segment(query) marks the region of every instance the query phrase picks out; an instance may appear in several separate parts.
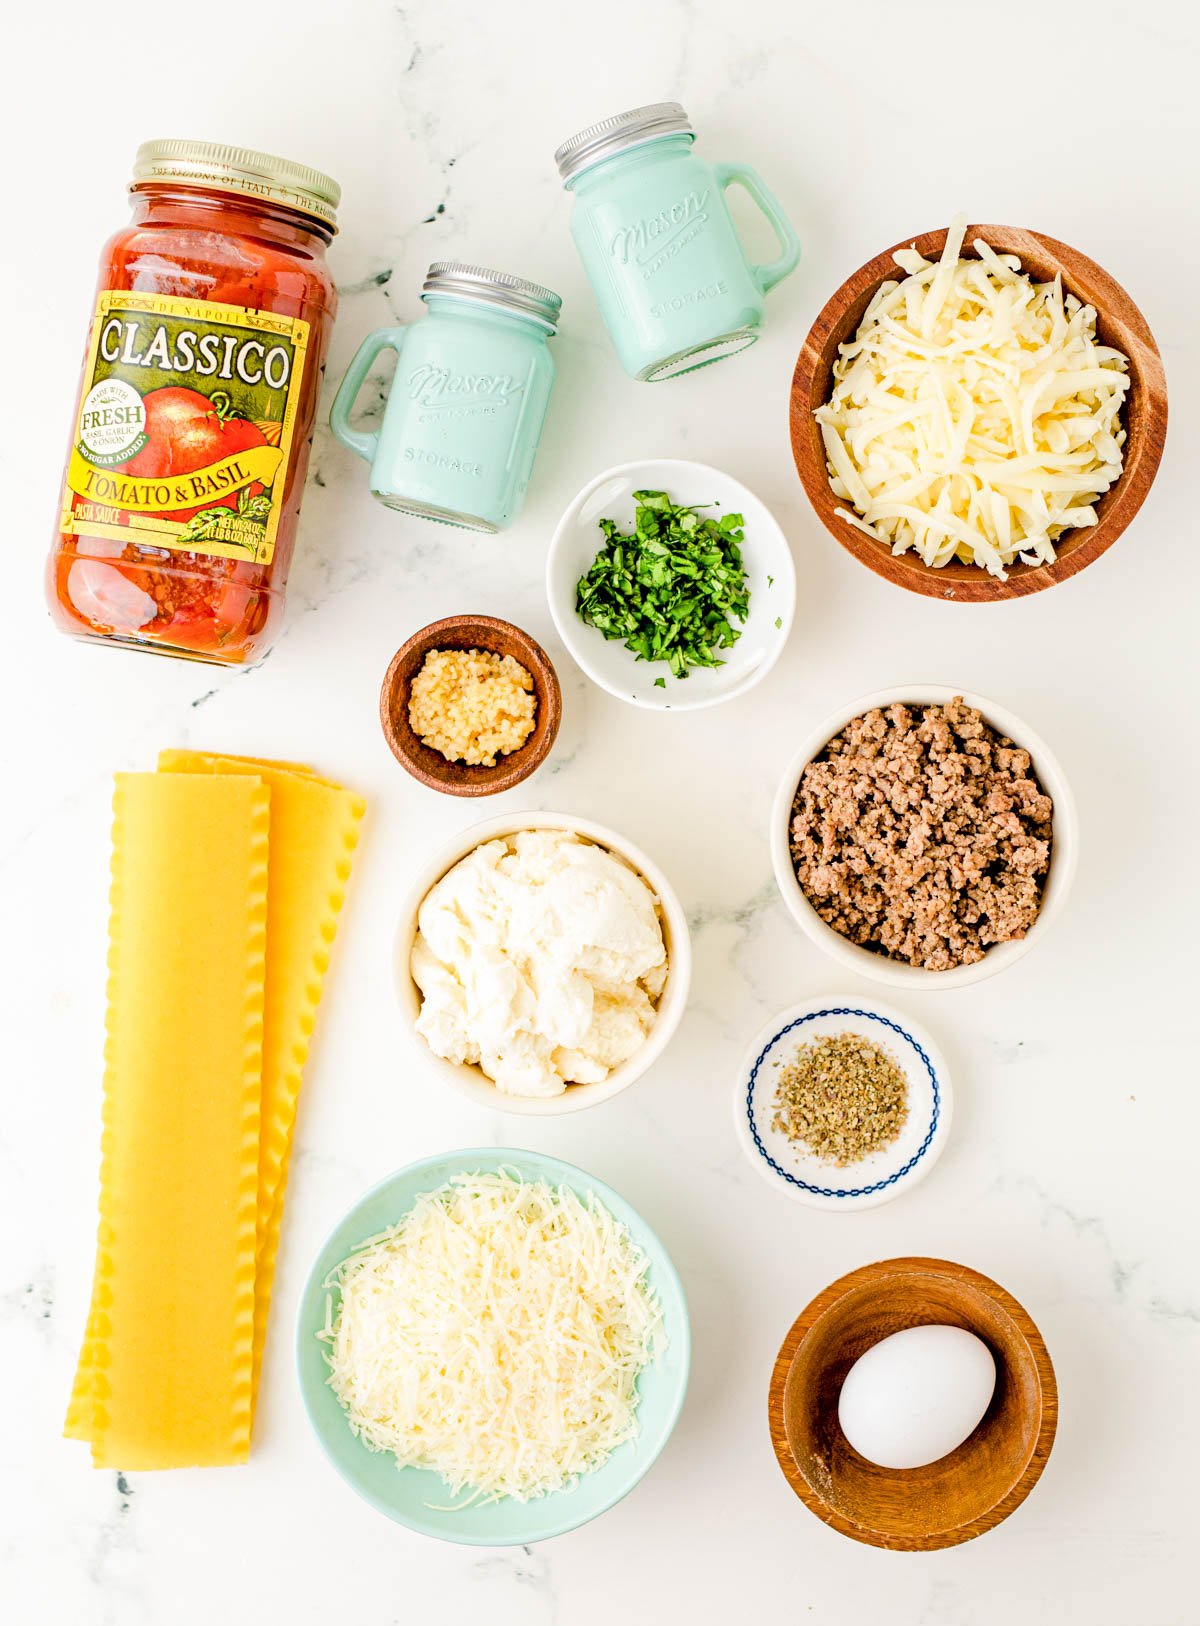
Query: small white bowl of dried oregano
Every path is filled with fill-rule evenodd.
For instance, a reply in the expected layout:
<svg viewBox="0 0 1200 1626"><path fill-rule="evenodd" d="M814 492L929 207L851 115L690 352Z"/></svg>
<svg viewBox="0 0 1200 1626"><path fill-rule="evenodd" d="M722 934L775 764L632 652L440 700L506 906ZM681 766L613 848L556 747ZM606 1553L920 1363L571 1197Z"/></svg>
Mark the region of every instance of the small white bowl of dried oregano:
<svg viewBox="0 0 1200 1626"><path fill-rule="evenodd" d="M739 1138L752 1163L769 1182L801 1203L828 1210L863 1209L890 1201L925 1177L938 1159L949 1134L953 1105L950 1077L942 1053L925 1029L890 1007L850 997L832 997L792 1006L768 1023L755 1038L739 1076L735 1110Z"/></svg>

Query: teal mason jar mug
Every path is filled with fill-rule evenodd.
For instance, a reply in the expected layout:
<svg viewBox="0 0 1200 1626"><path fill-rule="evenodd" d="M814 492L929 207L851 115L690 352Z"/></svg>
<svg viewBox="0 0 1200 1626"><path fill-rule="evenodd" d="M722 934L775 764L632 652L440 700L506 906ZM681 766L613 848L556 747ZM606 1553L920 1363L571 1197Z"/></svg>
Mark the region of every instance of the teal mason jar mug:
<svg viewBox="0 0 1200 1626"><path fill-rule="evenodd" d="M381 503L405 513L486 533L508 526L519 511L538 448L556 370L547 343L555 333L561 308L560 296L538 284L484 268L456 263L432 264L421 292L427 313L414 324L377 329L363 340L337 391L329 419L336 438L371 464L370 489ZM375 432L353 427L349 417L375 359L389 347L398 357L381 427Z"/></svg>
<svg viewBox="0 0 1200 1626"><path fill-rule="evenodd" d="M800 244L782 208L753 168L737 164L710 164L693 154L694 130L679 103L665 102L634 109L588 127L563 144L554 155L565 187L575 195L571 231L623 368L636 379L656 382L733 355L756 341L763 321L765 295L798 265ZM768 218L778 240L779 256L767 265L750 264L724 199L727 187L739 183Z"/></svg>

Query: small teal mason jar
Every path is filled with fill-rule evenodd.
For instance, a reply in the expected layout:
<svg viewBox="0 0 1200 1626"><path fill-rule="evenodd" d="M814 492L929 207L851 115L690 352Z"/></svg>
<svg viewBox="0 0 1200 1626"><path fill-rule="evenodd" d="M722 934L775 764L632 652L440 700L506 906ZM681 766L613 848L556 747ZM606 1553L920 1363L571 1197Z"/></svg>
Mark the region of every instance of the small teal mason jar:
<svg viewBox="0 0 1200 1626"><path fill-rule="evenodd" d="M401 512L486 533L508 526L520 509L540 440L556 370L547 342L555 334L561 307L560 296L537 284L487 269L455 263L432 264L421 292L428 313L413 325L382 328L365 337L340 384L331 412L331 427L339 440L371 464L370 487L376 499ZM352 427L350 418L354 404L376 358L386 347L396 351L398 360L381 427L375 432Z"/></svg>
<svg viewBox="0 0 1200 1626"><path fill-rule="evenodd" d="M625 371L639 380L654 381L676 376L736 353L757 340L764 316L764 295L797 266L801 248L789 220L755 170L739 164L710 164L693 154L694 130L679 103L667 102L641 107L594 124L565 142L554 155L565 186L576 198L570 227L609 333ZM764 213L778 238L779 256L767 265L750 264L726 204L725 189L739 183Z"/></svg>

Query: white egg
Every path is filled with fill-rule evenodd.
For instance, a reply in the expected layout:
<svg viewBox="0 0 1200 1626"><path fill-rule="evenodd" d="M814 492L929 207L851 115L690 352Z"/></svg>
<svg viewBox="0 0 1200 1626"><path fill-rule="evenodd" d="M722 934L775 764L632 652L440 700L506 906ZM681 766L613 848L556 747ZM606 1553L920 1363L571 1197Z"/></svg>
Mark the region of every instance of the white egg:
<svg viewBox="0 0 1200 1626"><path fill-rule="evenodd" d="M944 1325L921 1325L893 1334L871 1347L853 1364L841 1388L838 1405L839 1422L847 1439L858 1453L877 1465L892 1469L913 1469L935 1461L957 1448L976 1428L987 1409L995 1389L996 1371L991 1351L977 1336L961 1328Z"/></svg>

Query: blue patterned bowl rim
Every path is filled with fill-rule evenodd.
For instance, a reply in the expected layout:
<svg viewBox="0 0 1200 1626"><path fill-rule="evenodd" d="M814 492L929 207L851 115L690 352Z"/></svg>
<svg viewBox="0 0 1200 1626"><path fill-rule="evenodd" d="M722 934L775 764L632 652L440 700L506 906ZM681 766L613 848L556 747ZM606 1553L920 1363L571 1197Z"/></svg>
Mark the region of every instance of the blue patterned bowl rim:
<svg viewBox="0 0 1200 1626"><path fill-rule="evenodd" d="M877 1195L907 1178L928 1154L944 1115L944 1094L937 1069L924 1046L900 1023L879 1011L856 1006L829 1005L809 1010L776 1029L759 1051L751 1067L744 1094L743 1109L749 1133L759 1154L774 1173L790 1185L808 1194L831 1199L851 1199ZM773 1157L760 1136L754 1113L754 1095L759 1073L771 1051L787 1034L812 1022L830 1017L855 1019L882 1025L903 1040L919 1058L928 1078L932 1094L932 1109L927 1130L919 1147L900 1168L867 1186L849 1187L820 1186L802 1179L780 1165Z"/></svg>

